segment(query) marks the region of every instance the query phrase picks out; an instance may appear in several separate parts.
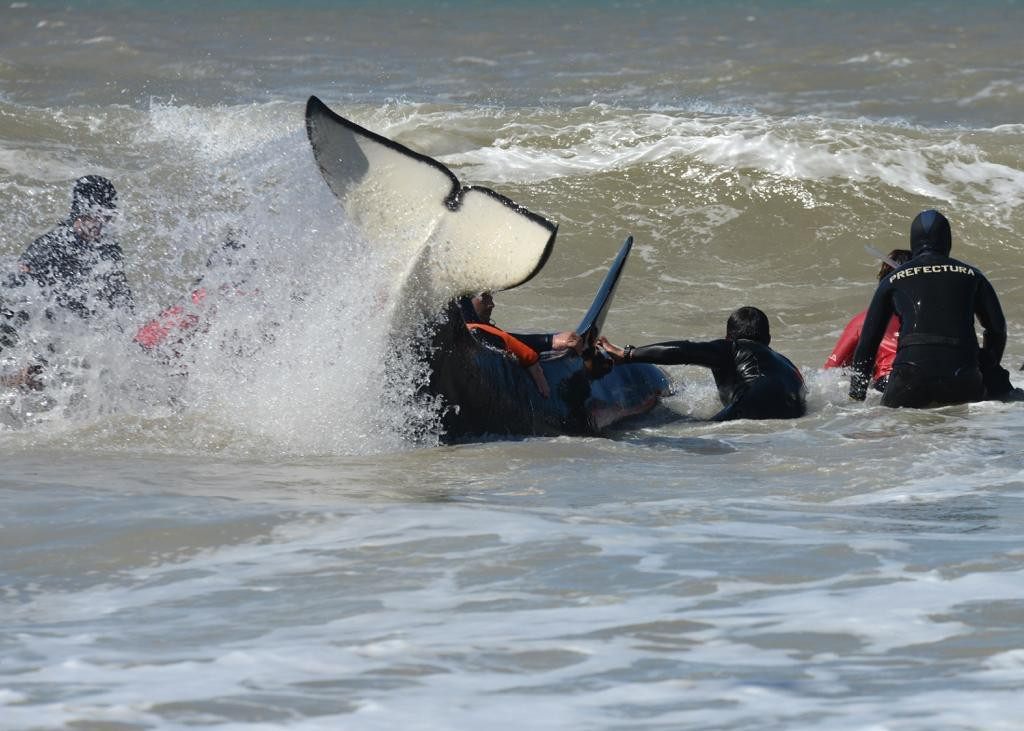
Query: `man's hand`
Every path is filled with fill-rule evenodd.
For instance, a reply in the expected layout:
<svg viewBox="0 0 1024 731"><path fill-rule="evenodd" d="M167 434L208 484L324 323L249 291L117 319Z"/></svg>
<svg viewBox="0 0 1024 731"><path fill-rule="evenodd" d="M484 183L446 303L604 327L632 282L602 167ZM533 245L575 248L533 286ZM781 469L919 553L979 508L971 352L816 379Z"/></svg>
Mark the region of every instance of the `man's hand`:
<svg viewBox="0 0 1024 731"><path fill-rule="evenodd" d="M858 372L853 372L851 375L849 394L850 399L857 401L864 401L866 397L866 393L869 385L869 378L864 376Z"/></svg>
<svg viewBox="0 0 1024 731"><path fill-rule="evenodd" d="M580 354L583 346L583 341L580 335L572 331L565 331L556 333L552 337L552 350L564 350L571 349Z"/></svg>
<svg viewBox="0 0 1024 731"><path fill-rule="evenodd" d="M624 349L611 343L606 337L602 335L598 338L597 343L612 359L617 364L623 363L625 358Z"/></svg>

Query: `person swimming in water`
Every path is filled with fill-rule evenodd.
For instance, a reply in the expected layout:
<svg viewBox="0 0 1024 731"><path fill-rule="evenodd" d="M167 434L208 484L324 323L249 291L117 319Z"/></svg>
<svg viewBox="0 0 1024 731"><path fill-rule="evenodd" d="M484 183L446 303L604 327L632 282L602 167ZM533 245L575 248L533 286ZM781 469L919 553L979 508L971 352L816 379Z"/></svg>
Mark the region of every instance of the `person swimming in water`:
<svg viewBox="0 0 1024 731"><path fill-rule="evenodd" d="M878 349L873 375L872 387L879 391L884 391L895 358L900 325L900 319L894 315L889 321ZM864 320L867 313L866 308L851 319L844 330L824 365L824 369L849 367L853 362L853 355L860 339ZM912 252L906 249L893 249L882 263L877 277L879 282L895 269L890 263L900 266L911 258Z"/></svg>
<svg viewBox="0 0 1024 731"><path fill-rule="evenodd" d="M988 398L1016 398L1006 371L1000 364L1007 337L1005 319L995 290L979 269L949 257L952 241L949 220L935 209L916 215L910 233L912 258L882 279L868 308L859 342L853 357L853 371L849 392L851 399L862 401L866 395L879 344L894 313L901 321L898 348L881 403L886 406L919 408L979 401ZM979 349L975 329L975 317L984 329L984 343Z"/></svg>
<svg viewBox="0 0 1024 731"><path fill-rule="evenodd" d="M673 341L638 347L627 345L624 349L614 345L602 336L598 342L617 363L643 362L664 365L699 365L711 368L723 407L711 420L798 418L806 413L806 390L802 374L789 359L769 347L771 338L768 318L760 309L748 306L737 309L728 317L725 338L707 342Z"/></svg>

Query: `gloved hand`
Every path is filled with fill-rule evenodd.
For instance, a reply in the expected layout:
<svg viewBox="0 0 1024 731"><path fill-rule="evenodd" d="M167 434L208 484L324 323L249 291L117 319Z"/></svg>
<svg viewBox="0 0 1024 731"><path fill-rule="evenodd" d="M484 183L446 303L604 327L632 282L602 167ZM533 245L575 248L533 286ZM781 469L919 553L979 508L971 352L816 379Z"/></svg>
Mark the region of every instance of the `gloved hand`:
<svg viewBox="0 0 1024 731"><path fill-rule="evenodd" d="M1009 379L1009 374L1007 370L1001 367L1000 363L995 360L988 351L982 349L979 354L979 364L988 399L999 399L1005 395L1011 393L1014 389Z"/></svg>
<svg viewBox="0 0 1024 731"><path fill-rule="evenodd" d="M853 372L851 375L849 394L850 399L858 401L863 401L865 400L870 378L858 372Z"/></svg>

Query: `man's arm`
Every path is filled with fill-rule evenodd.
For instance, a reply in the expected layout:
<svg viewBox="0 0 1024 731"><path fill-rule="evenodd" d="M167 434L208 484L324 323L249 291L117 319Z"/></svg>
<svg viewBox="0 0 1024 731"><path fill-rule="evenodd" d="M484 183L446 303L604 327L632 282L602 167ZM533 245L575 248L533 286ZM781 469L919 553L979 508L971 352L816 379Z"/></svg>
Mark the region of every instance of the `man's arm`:
<svg viewBox="0 0 1024 731"><path fill-rule="evenodd" d="M522 334L509 332L513 337L527 345L534 350L538 352L545 352L553 349L552 340L553 342L553 334Z"/></svg>
<svg viewBox="0 0 1024 731"><path fill-rule="evenodd" d="M24 285L26 281L26 275L31 276L42 286L48 278L48 272L51 267L54 256L53 250L55 246L54 236L52 232L34 240L18 258L19 271L17 277L17 285Z"/></svg>
<svg viewBox="0 0 1024 731"><path fill-rule="evenodd" d="M989 281L981 274L982 278L975 299L975 315L984 329L981 362L996 365L1000 363L1005 347L1007 338L1006 321L998 297Z"/></svg>
<svg viewBox="0 0 1024 731"><path fill-rule="evenodd" d="M624 359L628 362L640 362L664 365L699 365L714 369L729 366L733 363L731 343L727 340L722 339L706 342L680 341L668 341L634 348Z"/></svg>
<svg viewBox="0 0 1024 731"><path fill-rule="evenodd" d="M528 334L510 333L514 337L526 344L538 352L544 352L556 350L576 349L581 341L580 336L571 330L550 334Z"/></svg>
<svg viewBox="0 0 1024 731"><path fill-rule="evenodd" d="M134 312L134 300L124 270L116 270L106 274L103 279L103 286L100 293L101 297L107 302L111 309L118 309L129 313Z"/></svg>
<svg viewBox="0 0 1024 731"><path fill-rule="evenodd" d="M108 263L109 268L102 276L102 286L99 293L110 308L134 313L134 299L123 266L123 254L119 245L114 243L105 245L101 248L100 257Z"/></svg>
<svg viewBox="0 0 1024 731"><path fill-rule="evenodd" d="M854 352L849 395L853 400L864 401L873 372L877 351L893 313L892 287L886 278L877 288L865 317L859 342Z"/></svg>

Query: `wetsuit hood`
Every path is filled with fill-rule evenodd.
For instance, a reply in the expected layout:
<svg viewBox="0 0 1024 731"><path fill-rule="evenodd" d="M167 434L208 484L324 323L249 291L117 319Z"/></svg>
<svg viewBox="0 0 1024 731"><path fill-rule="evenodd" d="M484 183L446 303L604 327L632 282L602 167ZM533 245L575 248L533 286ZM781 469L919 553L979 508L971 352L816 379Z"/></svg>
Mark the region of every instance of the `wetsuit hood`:
<svg viewBox="0 0 1024 731"><path fill-rule="evenodd" d="M942 214L934 210L927 210L917 215L911 226L910 236L911 250L914 257L926 251L948 256L951 250L951 229L948 219Z"/></svg>
<svg viewBox="0 0 1024 731"><path fill-rule="evenodd" d="M104 177L97 175L87 175L78 179L75 184L72 195L71 215L72 219L87 215L98 215L108 219L112 217L117 207L117 193L111 181Z"/></svg>

